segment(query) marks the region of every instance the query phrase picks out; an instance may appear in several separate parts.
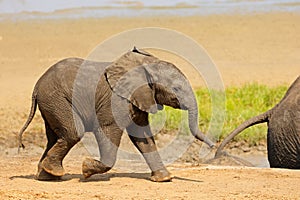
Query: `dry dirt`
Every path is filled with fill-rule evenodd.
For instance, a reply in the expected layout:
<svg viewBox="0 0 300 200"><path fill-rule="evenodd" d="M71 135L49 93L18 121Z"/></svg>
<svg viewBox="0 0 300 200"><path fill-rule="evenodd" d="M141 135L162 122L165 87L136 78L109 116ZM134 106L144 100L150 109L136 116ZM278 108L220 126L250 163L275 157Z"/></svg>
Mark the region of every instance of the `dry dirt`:
<svg viewBox="0 0 300 200"><path fill-rule="evenodd" d="M38 160L45 144L44 130L42 121L38 114L24 135L24 142L28 148L21 155L16 154L16 135L27 117L29 111L32 88L39 77L50 65L65 57L86 57L93 48L102 41L110 36L132 28L151 26L156 26L180 31L194 39L205 48L215 62L224 81L225 86L257 82L273 86L284 83L289 84L299 75L300 69L300 15L288 13L269 13L257 15L222 15L195 17L163 17L135 19L127 18L123 19L115 18L68 20L32 21L20 22L0 22L0 164L0 199L154 199L300 199L299 181L300 177L300 171L294 170L240 167L241 166L229 167L198 164L197 153L189 152L178 162L167 166L174 176L173 182L163 183L154 183L149 180L149 171L143 171L137 170L136 165L129 165L125 168L117 167L107 174L97 175L87 180L83 180L81 173L81 163L86 155L75 151L66 158L64 164L67 173L60 182L41 182L34 179ZM187 75L195 87L201 86L199 79L182 60L160 52L157 57L162 57L177 64ZM265 146L262 145L260 155L266 157ZM242 154L251 153L252 149L247 147ZM193 161L193 164L188 164L184 161ZM193 148L197 150L197 144L193 144Z"/></svg>
<svg viewBox="0 0 300 200"><path fill-rule="evenodd" d="M42 182L34 179L34 175L38 159L36 156L16 156L14 157L1 157L0 190L0 198L3 199L211 199L300 199L299 181L300 177L300 172L295 170L275 169L264 169L241 167L221 167L205 165L194 167L183 164L174 164L168 167L174 177L172 182L160 183L154 183L149 180L150 172L136 172L120 170L116 169L108 173L101 175L96 175L85 181L81 174L81 162L83 158L79 156L70 157L64 162L67 172L62 181L56 182Z"/></svg>

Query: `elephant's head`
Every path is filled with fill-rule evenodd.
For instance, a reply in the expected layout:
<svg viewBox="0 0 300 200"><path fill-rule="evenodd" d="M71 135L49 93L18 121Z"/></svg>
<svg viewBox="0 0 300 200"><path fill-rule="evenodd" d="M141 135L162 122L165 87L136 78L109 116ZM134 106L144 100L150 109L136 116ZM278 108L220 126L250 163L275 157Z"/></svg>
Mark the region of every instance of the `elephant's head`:
<svg viewBox="0 0 300 200"><path fill-rule="evenodd" d="M186 110L189 112L188 117L190 130L195 137L200 140L213 147L214 143L207 138L198 128L198 109L197 102L190 84L189 82L182 72L173 64L165 61L160 60L146 52L143 52L135 48L121 57L119 59L106 69L105 75L113 91L118 95L129 100L132 104L141 110L150 113L155 113L165 105Z"/></svg>

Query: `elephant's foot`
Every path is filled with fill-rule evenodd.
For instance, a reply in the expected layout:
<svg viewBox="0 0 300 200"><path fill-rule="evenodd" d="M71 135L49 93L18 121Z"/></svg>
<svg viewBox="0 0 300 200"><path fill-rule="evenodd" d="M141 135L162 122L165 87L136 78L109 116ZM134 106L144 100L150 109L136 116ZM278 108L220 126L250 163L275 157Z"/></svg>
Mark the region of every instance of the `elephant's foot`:
<svg viewBox="0 0 300 200"><path fill-rule="evenodd" d="M97 160L90 158L86 158L83 162L82 167L82 171L84 178L88 178L93 175L95 174L99 174L104 173L110 170L112 168L107 166L106 166L101 162Z"/></svg>
<svg viewBox="0 0 300 200"><path fill-rule="evenodd" d="M38 171L36 175L36 179L42 181L50 181L61 180L61 177L59 176L55 176L47 172L42 168L42 164L40 162L38 166Z"/></svg>
<svg viewBox="0 0 300 200"><path fill-rule="evenodd" d="M161 170L154 171L151 173L151 177L150 180L156 182L168 182L172 180L172 177L170 173L165 169L161 169Z"/></svg>
<svg viewBox="0 0 300 200"><path fill-rule="evenodd" d="M59 162L57 159L49 157L46 157L42 162L42 167L45 171L46 172L54 176L55 176L59 177L64 175L64 173L65 173L60 160Z"/></svg>
<svg viewBox="0 0 300 200"><path fill-rule="evenodd" d="M43 169L41 171L36 174L36 179L42 181L54 181L61 180L61 176L55 176L47 172Z"/></svg>

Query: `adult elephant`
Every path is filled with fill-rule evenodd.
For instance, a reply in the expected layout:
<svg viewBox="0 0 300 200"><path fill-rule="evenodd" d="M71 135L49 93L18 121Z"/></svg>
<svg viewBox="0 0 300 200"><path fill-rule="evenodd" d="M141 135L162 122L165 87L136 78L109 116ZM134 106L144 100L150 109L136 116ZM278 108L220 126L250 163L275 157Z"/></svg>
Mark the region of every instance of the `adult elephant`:
<svg viewBox="0 0 300 200"><path fill-rule="evenodd" d="M189 111L188 112L189 128L193 135L213 148L214 144L198 129L198 112L197 103L191 87L188 81L181 71L172 64L161 60L147 53L134 48L112 63L106 63L89 61L78 58L71 58L63 60L55 64L46 71L38 81L33 91L31 111L26 123L19 133L19 142L22 147L22 135L33 118L38 105L45 124L48 143L38 165L37 180L49 180L56 179L64 175L62 161L71 148L82 138L85 132L93 132L96 138L101 156L100 161L88 158L83 162L82 169L84 177L87 178L94 174L107 172L115 164L117 152L124 129L126 129L132 142L142 154L151 170L151 180L159 182L172 180L170 174L165 167L158 153L149 125L148 114L155 113L165 105Z"/></svg>
<svg viewBox="0 0 300 200"><path fill-rule="evenodd" d="M264 113L260 115L254 117L246 121L239 126L232 132L226 137L217 150L215 157L221 157L223 149L228 142L245 129L256 124L267 122L268 124L267 142L268 158L271 168L281 168L300 169L300 75L290 87L283 98L275 107Z"/></svg>

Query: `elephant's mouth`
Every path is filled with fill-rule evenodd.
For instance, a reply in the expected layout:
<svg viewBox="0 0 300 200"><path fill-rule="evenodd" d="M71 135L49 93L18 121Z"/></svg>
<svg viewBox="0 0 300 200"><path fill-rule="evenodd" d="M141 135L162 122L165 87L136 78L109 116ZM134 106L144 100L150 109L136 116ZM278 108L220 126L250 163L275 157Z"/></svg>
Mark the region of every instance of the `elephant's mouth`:
<svg viewBox="0 0 300 200"><path fill-rule="evenodd" d="M157 109L159 110L163 110L164 106L160 104L157 104Z"/></svg>
<svg viewBox="0 0 300 200"><path fill-rule="evenodd" d="M184 105L180 105L180 109L184 110L188 110L188 107Z"/></svg>

